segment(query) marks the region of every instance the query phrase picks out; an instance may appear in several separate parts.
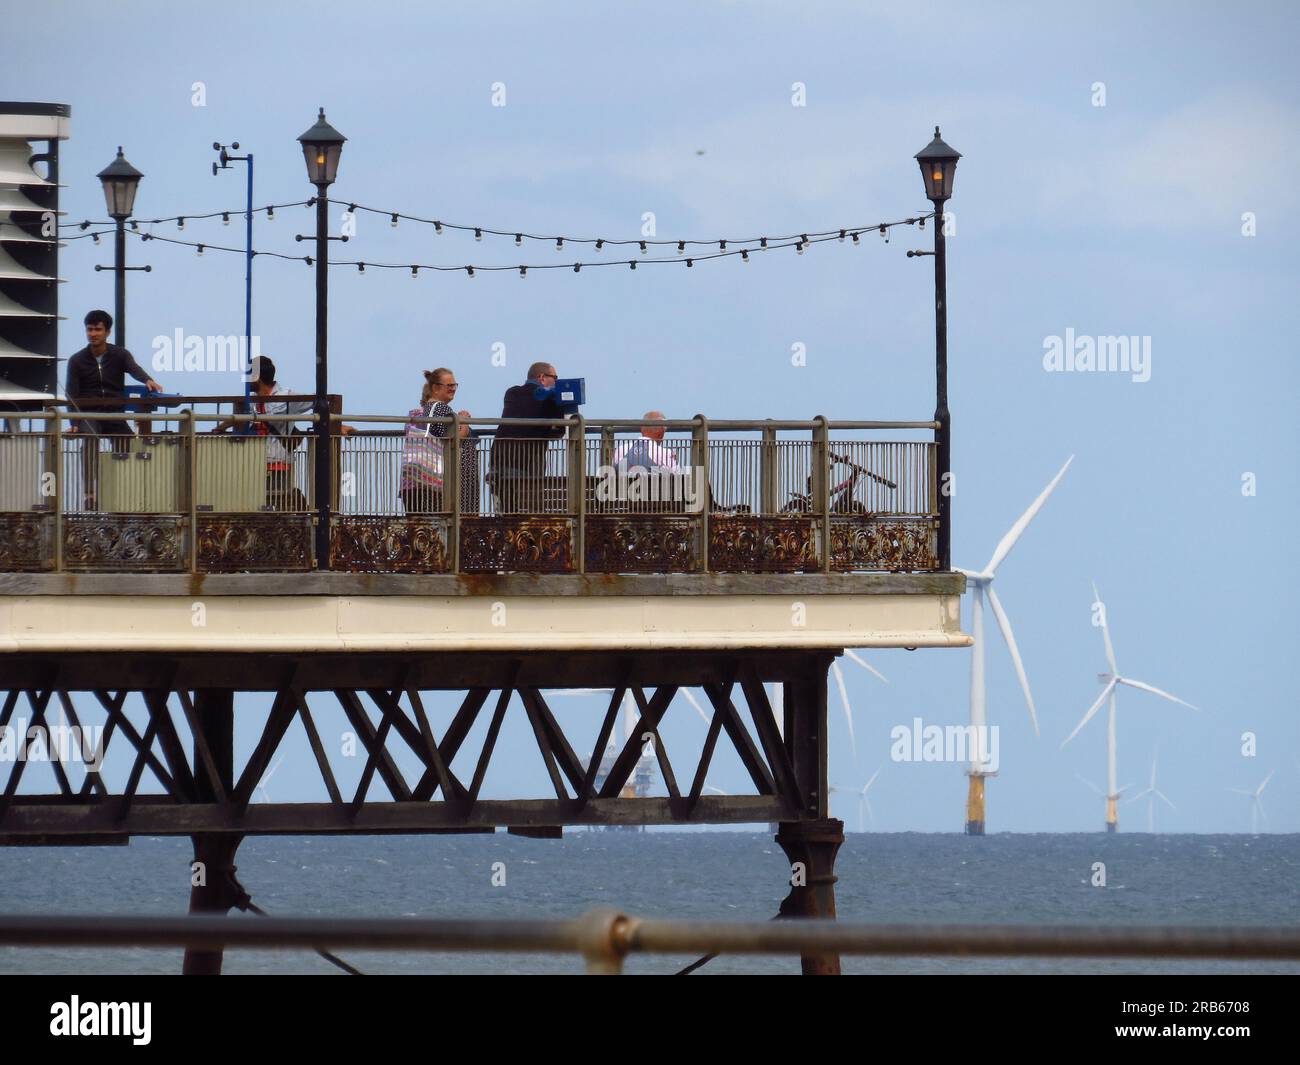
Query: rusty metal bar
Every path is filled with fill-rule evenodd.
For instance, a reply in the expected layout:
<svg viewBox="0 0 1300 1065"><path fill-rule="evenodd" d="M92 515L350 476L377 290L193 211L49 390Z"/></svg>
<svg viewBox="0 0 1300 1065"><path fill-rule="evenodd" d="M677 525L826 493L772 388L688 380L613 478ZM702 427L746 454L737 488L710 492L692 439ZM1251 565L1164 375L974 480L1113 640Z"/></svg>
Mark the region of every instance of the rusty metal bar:
<svg viewBox="0 0 1300 1065"><path fill-rule="evenodd" d="M40 947L230 947L254 949L315 948L323 943L338 949L552 953L573 952L614 962L629 954L711 953L769 955L830 951L842 954L877 956L1115 957L1300 960L1300 928L1151 926L1135 927L917 925L860 924L808 919L756 922L729 922L639 919L611 911L593 911L573 920L528 920L268 917L255 921L232 921L223 917L153 917L90 915L0 915L0 945Z"/></svg>
<svg viewBox="0 0 1300 1065"><path fill-rule="evenodd" d="M703 414L698 414L691 424L692 436L692 464L698 477L703 482L704 502L699 515L700 534L699 540L700 573L709 573L709 554L710 520L712 508L709 461L709 437L710 423Z"/></svg>
<svg viewBox="0 0 1300 1065"><path fill-rule="evenodd" d="M453 416L450 427L446 461L444 465L444 501L447 493L451 492L452 504L448 535L447 555L450 573L460 573L460 535L462 511L461 458L461 443L459 433L462 422L458 413ZM476 447L474 439L470 436L470 448Z"/></svg>
<svg viewBox="0 0 1300 1065"><path fill-rule="evenodd" d="M187 501L189 516L189 573L198 574L197 476L197 446L195 412L191 409L186 412L187 490Z"/></svg>
<svg viewBox="0 0 1300 1065"><path fill-rule="evenodd" d="M62 412L54 411L53 437L54 459L53 463L55 487L54 499L53 546L53 567L55 572L63 572L64 550L64 469Z"/></svg>

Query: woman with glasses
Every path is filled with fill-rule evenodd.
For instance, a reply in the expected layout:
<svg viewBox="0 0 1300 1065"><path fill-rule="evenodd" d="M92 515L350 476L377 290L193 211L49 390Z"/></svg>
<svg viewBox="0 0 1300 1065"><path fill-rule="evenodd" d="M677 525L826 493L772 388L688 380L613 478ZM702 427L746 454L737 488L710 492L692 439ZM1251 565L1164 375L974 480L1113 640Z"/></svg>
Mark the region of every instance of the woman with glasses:
<svg viewBox="0 0 1300 1065"><path fill-rule="evenodd" d="M452 370L441 367L424 373L425 383L422 389L420 406L411 410L404 440L399 495L407 514L427 514L440 512L442 508L442 493L445 471L443 442L448 429L448 424L426 422L419 419L454 417L455 413L450 405L459 387ZM460 425L459 435L463 440L470 435L469 425ZM461 410L461 417L469 417L469 411Z"/></svg>

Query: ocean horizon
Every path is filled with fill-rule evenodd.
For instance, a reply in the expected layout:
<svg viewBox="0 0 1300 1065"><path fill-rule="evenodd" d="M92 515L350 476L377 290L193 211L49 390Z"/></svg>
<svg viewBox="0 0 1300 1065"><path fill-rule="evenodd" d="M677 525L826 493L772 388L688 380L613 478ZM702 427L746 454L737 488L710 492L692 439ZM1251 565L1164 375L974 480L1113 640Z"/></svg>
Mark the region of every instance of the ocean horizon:
<svg viewBox="0 0 1300 1065"><path fill-rule="evenodd" d="M251 837L235 857L240 880L256 904L277 917L570 918L596 907L613 907L634 916L731 921L769 920L786 892L789 872L783 853L766 831L572 831L556 841L506 835ZM846 921L893 924L1158 925L1294 926L1300 922L1300 834L995 833L978 838L955 833L850 833L836 861L838 917ZM192 853L187 837L144 837L127 847L7 848L0 854L0 888L7 913L181 915L187 911ZM845 973L1300 973L1300 964L1268 961L910 957L844 957ZM582 973L584 964L576 955L338 951L364 973ZM0 972L10 974L179 974L179 949L0 948ZM340 971L308 950L228 950L226 973L330 974ZM733 957L713 959L700 973L798 973L796 957ZM639 956L627 959L628 973L673 973L693 959L689 956Z"/></svg>

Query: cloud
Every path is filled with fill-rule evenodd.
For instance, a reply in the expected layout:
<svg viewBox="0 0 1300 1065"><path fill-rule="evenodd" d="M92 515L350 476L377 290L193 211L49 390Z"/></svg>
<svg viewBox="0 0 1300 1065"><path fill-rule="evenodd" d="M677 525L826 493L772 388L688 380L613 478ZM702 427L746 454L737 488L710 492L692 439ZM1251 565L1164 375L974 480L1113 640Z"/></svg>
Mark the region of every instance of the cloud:
<svg viewBox="0 0 1300 1065"><path fill-rule="evenodd" d="M1221 225L1233 230L1244 211L1277 214L1295 209L1297 198L1294 178L1300 159L1300 113L1274 98L1249 90L1234 90L1214 94L1147 122L1129 121L1099 145L1095 134L1088 138L1087 158L1060 158L1053 168L1053 180L1043 183L1042 207L1049 213L1076 211L1083 217L1130 225L1157 225L1174 231Z"/></svg>

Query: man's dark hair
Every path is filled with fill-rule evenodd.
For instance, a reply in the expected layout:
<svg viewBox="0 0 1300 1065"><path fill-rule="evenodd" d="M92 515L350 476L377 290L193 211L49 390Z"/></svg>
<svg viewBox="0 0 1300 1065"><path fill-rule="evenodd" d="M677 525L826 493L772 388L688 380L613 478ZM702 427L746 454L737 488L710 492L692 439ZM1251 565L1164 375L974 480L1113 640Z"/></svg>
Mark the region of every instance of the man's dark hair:
<svg viewBox="0 0 1300 1065"><path fill-rule="evenodd" d="M106 329L111 330L113 323L112 317L108 312L101 309L96 309L87 313L84 319L84 325L100 324L104 325Z"/></svg>
<svg viewBox="0 0 1300 1065"><path fill-rule="evenodd" d="M274 384L276 379L276 366L269 357L263 355L255 357L251 369L253 379L267 385Z"/></svg>

